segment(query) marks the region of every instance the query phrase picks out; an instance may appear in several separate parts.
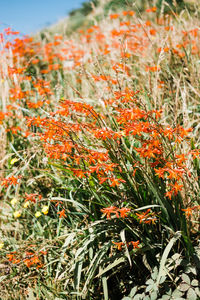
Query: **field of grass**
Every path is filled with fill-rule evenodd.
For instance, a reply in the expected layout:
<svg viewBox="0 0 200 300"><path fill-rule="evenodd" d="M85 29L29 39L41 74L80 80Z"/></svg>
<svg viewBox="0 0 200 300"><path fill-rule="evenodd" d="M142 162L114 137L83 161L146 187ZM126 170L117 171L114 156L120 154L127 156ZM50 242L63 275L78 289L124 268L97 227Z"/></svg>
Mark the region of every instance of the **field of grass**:
<svg viewBox="0 0 200 300"><path fill-rule="evenodd" d="M131 6L120 5L120 1L105 1L93 3L91 11L86 4L84 23L77 23L79 11L72 12L68 21L43 31L34 37L23 36L7 27L0 35L0 96L0 227L0 299L53 299L130 300L183 299L200 300L199 278L200 264L199 236L200 158L200 24L198 3L191 12L186 5L181 11L175 1L171 7L168 2L159 1L157 6L149 5L147 0Z"/></svg>

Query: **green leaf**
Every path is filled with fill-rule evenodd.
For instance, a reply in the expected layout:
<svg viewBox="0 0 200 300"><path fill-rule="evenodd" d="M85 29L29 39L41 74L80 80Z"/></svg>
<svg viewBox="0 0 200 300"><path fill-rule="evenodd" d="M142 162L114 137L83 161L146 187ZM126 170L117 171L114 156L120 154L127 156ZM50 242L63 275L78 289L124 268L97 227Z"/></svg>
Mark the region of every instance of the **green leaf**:
<svg viewBox="0 0 200 300"><path fill-rule="evenodd" d="M184 294L178 290L177 288L172 294L173 298L175 298L175 299L180 297Z"/></svg>
<svg viewBox="0 0 200 300"><path fill-rule="evenodd" d="M152 279L156 280L156 279L158 275L158 268L156 267L155 266L151 275Z"/></svg>
<svg viewBox="0 0 200 300"><path fill-rule="evenodd" d="M134 300L143 300L144 298L144 293L140 294L136 294L138 295L134 296ZM131 300L133 300L132 298Z"/></svg>
<svg viewBox="0 0 200 300"><path fill-rule="evenodd" d="M155 291L153 291L150 296L150 299L153 300L157 300L157 292Z"/></svg>
<svg viewBox="0 0 200 300"><path fill-rule="evenodd" d="M99 249L99 250L95 255L92 261L91 262L86 274L86 278L87 278L84 285L82 292L82 296L85 296L87 292L87 289L91 281L93 280L96 269L98 268L102 260L102 259L105 255L110 247L110 243L105 243L103 247Z"/></svg>
<svg viewBox="0 0 200 300"><path fill-rule="evenodd" d="M150 279L146 281L146 285L150 285L154 284L154 281L151 279Z"/></svg>
<svg viewBox="0 0 200 300"><path fill-rule="evenodd" d="M196 288L194 289L196 293L198 296L199 298L200 296L200 289L198 288Z"/></svg>
<svg viewBox="0 0 200 300"><path fill-rule="evenodd" d="M130 293L129 296L132 297L136 294L137 290L137 286L133 287L135 288L132 288Z"/></svg>
<svg viewBox="0 0 200 300"><path fill-rule="evenodd" d="M187 267L186 273L194 273L192 274L197 275L197 271L196 271L195 267L189 267L188 269Z"/></svg>
<svg viewBox="0 0 200 300"><path fill-rule="evenodd" d="M86 239L84 244L83 247L79 248L78 249L75 254L75 259L76 259L85 252L89 244L93 242L95 238L95 237L94 235L90 235L91 239Z"/></svg>
<svg viewBox="0 0 200 300"><path fill-rule="evenodd" d="M184 282L190 285L190 279L188 275L184 274L183 273L181 277Z"/></svg>
<svg viewBox="0 0 200 300"><path fill-rule="evenodd" d="M60 197L53 197L49 200L53 200L65 202L69 202L73 204L74 204L75 207L79 209L81 209L86 212L89 212L89 210L84 206L80 203L72 199L67 199Z"/></svg>
<svg viewBox="0 0 200 300"><path fill-rule="evenodd" d="M62 268L62 260L64 259L64 255L66 251L67 248L73 240L75 236L75 233L73 232L69 234L65 240L65 241L62 247L62 252L61 252L59 261L58 266L56 272L55 280L56 278L56 280L61 277L62 277L62 275L65 271L61 274L59 275L60 272Z"/></svg>
<svg viewBox="0 0 200 300"><path fill-rule="evenodd" d="M103 277L102 278L103 291L104 295L104 300L108 300L108 289L107 282L107 278L105 276Z"/></svg>
<svg viewBox="0 0 200 300"><path fill-rule="evenodd" d="M192 286L198 286L199 284L198 280L194 279L193 279L191 283Z"/></svg>
<svg viewBox="0 0 200 300"><path fill-rule="evenodd" d="M150 181L148 177L146 177L147 183L149 184L150 188L151 191L154 196L155 196L161 207L163 212L164 213L166 218L172 227L172 224L170 222L170 218L169 213L170 211L172 215L172 211L171 206L168 201L161 196L158 189L155 188L154 184Z"/></svg>
<svg viewBox="0 0 200 300"><path fill-rule="evenodd" d="M141 208L134 209L134 213L136 211L145 210L151 208L158 207L162 207L159 205L146 205L148 206L139 207Z"/></svg>
<svg viewBox="0 0 200 300"><path fill-rule="evenodd" d="M75 289L78 293L79 292L79 288L80 284L81 274L83 263L83 257L82 260L77 262L75 266L74 275L74 283Z"/></svg>
<svg viewBox="0 0 200 300"><path fill-rule="evenodd" d="M100 270L97 276L95 277L99 277L101 276L108 271L112 269L121 263L125 262L127 260L123 257L119 257L121 258L117 258L113 263L109 264L106 268L102 269L100 267Z"/></svg>
<svg viewBox="0 0 200 300"><path fill-rule="evenodd" d="M192 300L196 300L197 298L197 296L195 292L192 288L189 288L188 292L187 293L187 299Z"/></svg>
<svg viewBox="0 0 200 300"><path fill-rule="evenodd" d="M154 284L152 285L148 285L146 289L145 288L145 292L149 292L149 291L153 290L154 286Z"/></svg>
<svg viewBox="0 0 200 300"><path fill-rule="evenodd" d="M167 295L171 296L172 294L172 289L170 287L170 289L166 291L166 295Z"/></svg>
<svg viewBox="0 0 200 300"><path fill-rule="evenodd" d="M164 300L170 300L170 296L168 295L163 295L161 299Z"/></svg>
<svg viewBox="0 0 200 300"><path fill-rule="evenodd" d="M171 258L175 261L180 258L181 254L177 253L175 253Z"/></svg>
<svg viewBox="0 0 200 300"><path fill-rule="evenodd" d="M164 283L166 279L166 276L161 276L160 280L160 284Z"/></svg>
<svg viewBox="0 0 200 300"><path fill-rule="evenodd" d="M9 143L11 148L15 153L22 161L26 162L24 159L17 151L14 147L12 143L11 142Z"/></svg>
<svg viewBox="0 0 200 300"><path fill-rule="evenodd" d="M121 230L120 234L122 242L124 243L125 247L125 254L129 261L130 267L132 266L132 262L130 256L127 245L126 245L125 230L124 228L123 230Z"/></svg>
<svg viewBox="0 0 200 300"><path fill-rule="evenodd" d="M164 251L161 259L160 265L159 272L156 283L157 287L159 285L161 276L162 276L166 274L165 268L165 264L167 260L169 253L174 244L177 240L178 239L180 238L181 234L180 232L176 232L174 236L170 241Z"/></svg>
<svg viewBox="0 0 200 300"><path fill-rule="evenodd" d="M184 292L188 290L190 287L191 286L186 283L181 283L178 287L179 290Z"/></svg>

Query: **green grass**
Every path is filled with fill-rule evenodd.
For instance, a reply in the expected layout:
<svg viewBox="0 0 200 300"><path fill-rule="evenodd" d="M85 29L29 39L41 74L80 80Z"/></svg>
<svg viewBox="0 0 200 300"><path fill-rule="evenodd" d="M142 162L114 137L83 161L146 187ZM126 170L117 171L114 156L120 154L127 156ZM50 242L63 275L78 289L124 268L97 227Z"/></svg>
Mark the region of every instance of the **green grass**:
<svg viewBox="0 0 200 300"><path fill-rule="evenodd" d="M67 22L62 22L30 39L4 44L0 59L0 92L2 101L0 115L0 132L3 145L0 152L1 178L0 186L1 216L0 256L1 260L1 299L170 299L177 297L199 299L198 277L199 267L199 95L200 88L199 79L199 27L198 10L194 13L185 8L180 14L177 7L171 7L176 13L166 17L165 13L155 2L143 2L131 7L127 2L105 1L92 9L86 3L81 9L72 13ZM145 11L157 5L157 11Z"/></svg>

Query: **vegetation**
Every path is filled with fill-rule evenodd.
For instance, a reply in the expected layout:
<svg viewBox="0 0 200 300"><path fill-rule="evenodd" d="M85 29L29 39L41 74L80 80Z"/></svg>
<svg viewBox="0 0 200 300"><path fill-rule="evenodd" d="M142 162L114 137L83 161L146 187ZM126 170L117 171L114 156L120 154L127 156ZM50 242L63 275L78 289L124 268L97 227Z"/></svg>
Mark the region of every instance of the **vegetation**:
<svg viewBox="0 0 200 300"><path fill-rule="evenodd" d="M164 15L166 19L168 15L173 15L183 13L181 12L186 11L195 15L198 17L199 13L199 6L195 0L175 0L177 1L169 0L164 1L160 0L155 1L151 0L139 0L135 1L127 0L93 0L89 2L84 2L79 9L72 10L67 18L65 18L56 24L50 27L46 28L40 33L44 37L44 33L50 32L54 34L59 32L60 34L69 35L69 36L75 31L79 29L83 29L85 30L99 22L112 13L133 10L139 19L141 16L148 7L156 7L156 17L158 18Z"/></svg>
<svg viewBox="0 0 200 300"><path fill-rule="evenodd" d="M0 246L1 268L0 280L1 284L0 299L147 299L199 299L199 218L200 150L199 146L200 38L198 10L191 14L187 7L179 14L173 1L173 7L165 3L156 7L150 2L143 2L143 8L115 6L113 1L94 2L92 8L86 3L81 10L87 16L85 24L70 35L64 27L58 31L51 28L35 37L21 37L9 27L1 33L0 80L1 103L0 118L1 149L0 156L1 238ZM71 18L78 13L72 11ZM170 6L171 13L165 14Z"/></svg>

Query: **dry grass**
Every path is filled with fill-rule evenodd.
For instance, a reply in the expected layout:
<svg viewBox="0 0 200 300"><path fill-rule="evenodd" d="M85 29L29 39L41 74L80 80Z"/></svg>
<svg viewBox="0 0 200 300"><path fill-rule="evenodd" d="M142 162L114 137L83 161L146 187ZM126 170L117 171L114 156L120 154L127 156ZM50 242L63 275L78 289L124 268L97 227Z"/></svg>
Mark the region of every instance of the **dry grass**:
<svg viewBox="0 0 200 300"><path fill-rule="evenodd" d="M200 84L200 20L186 11L169 17L152 11L140 14L128 11L109 15L98 21L96 17L105 13L100 5L89 17L95 23L92 27L74 32L70 37L66 36L65 22L31 39L19 39L12 43L4 43L0 59L0 96L2 100L0 111L0 176L3 182L0 187L1 199L1 239L4 244L1 250L1 299L104 299L108 299L108 288L110 300L127 295L131 288L133 279L142 286L144 274L148 277L155 264L159 264L164 249L173 237L177 236L176 231L181 231L183 236L175 244L172 250L187 256L198 243L198 211L194 208L194 214L186 221L182 208L199 207L199 152L200 108L199 104ZM173 140L167 137L158 137L164 151L162 163L172 160L176 164L176 155L185 154L183 189L169 200L166 195L170 183L179 182L174 178L161 178L155 175L152 157L138 157L137 148L142 147L142 139L149 139L150 131L133 136L125 134L125 125L116 121L133 108L145 115L137 118L144 127L152 111L162 110L159 122L153 116L151 122L158 132L162 129L175 131L180 126L193 129L189 134L182 129L183 136ZM100 183L101 172L80 173L101 163L120 166L111 172L121 183ZM101 219L101 209L108 206L131 208L131 213L125 218ZM136 211L151 205L150 219L156 216L156 223L148 226L138 222ZM99 129L116 132L121 138L100 138ZM173 226L167 218L165 210L157 207L165 204L169 205ZM129 251L127 245L140 239L140 250L134 248ZM15 185L4 183L11 176L21 176ZM95 158L95 151L102 154L109 153L107 161ZM62 143L67 147L62 154L71 155L70 159L60 155L58 150ZM121 252L113 244L113 240L120 241L124 248ZM171 287L175 288L172 279L175 273L168 277ZM19 291L19 296L11 296L11 290ZM111 265L108 273L100 273ZM85 153L92 153L89 161ZM62 112L60 106L68 103ZM63 218L58 217L62 211ZM118 215L118 210L112 214ZM15 197L17 201L11 202Z"/></svg>

